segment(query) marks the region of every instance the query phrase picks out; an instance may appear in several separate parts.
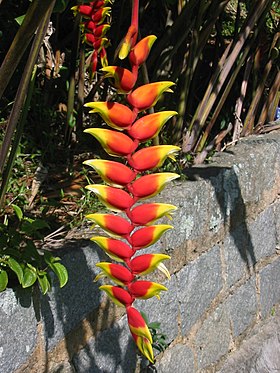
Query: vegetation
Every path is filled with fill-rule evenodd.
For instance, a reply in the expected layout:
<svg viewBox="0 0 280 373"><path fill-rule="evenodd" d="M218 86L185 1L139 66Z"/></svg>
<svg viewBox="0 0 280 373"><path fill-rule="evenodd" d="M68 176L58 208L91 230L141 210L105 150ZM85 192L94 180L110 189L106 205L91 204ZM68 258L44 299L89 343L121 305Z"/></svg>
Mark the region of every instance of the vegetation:
<svg viewBox="0 0 280 373"><path fill-rule="evenodd" d="M40 250L37 264L31 250L27 259L12 253L9 257L17 261L22 269L33 267L39 282L47 267L51 268L44 258L43 251L44 238L64 225L80 223L90 204L90 213L100 208L99 200L82 190L86 184L97 182L99 178L94 171L85 173L81 162L89 158L104 158L104 152L98 143L84 135L83 129L103 125L99 119L89 117L83 104L91 101L124 100L99 70L100 63L92 70L93 48L84 42L84 32L80 28L80 18L74 16L72 8L78 4L71 0L45 0L43 6L41 0L1 0L0 5L1 10L0 45L0 106L1 110L0 135L0 199L2 236L6 237L9 230L19 234L15 248L35 239L35 248ZM159 99L155 111L169 110L178 112L177 118L173 117L153 143L180 145L182 149L179 160L164 166L166 170L180 172L184 167L203 162L216 150L226 149L229 145L237 142L240 137L256 133L264 133L280 127L275 115L279 100L280 73L279 69L280 1L266 0L255 1L249 0L140 0L139 40L150 34L158 36L149 57L139 71L139 84L160 81L175 81L174 95ZM105 45L109 64L128 68L126 60L119 61L116 51L130 24L131 7L126 0L114 0L111 5L111 12L106 14L105 21L112 25L107 31ZM0 245L1 258L2 288L7 286L6 271L14 284L13 273L19 283L24 284L20 271L7 262L7 242L2 238ZM31 234L21 227L38 220L44 223ZM17 215L18 207L22 213L22 219Z"/></svg>

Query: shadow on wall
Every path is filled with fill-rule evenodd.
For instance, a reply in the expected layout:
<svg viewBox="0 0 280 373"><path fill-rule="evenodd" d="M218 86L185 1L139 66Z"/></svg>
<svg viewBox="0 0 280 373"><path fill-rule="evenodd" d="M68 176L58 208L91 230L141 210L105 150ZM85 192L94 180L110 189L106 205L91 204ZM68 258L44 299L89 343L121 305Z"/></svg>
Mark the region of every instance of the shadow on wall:
<svg viewBox="0 0 280 373"><path fill-rule="evenodd" d="M210 182L213 188L223 217L224 225L227 229L242 259L245 263L248 271L255 265L257 261L255 255L251 237L246 221L246 207L242 196L238 177L233 167L227 167L209 166L205 167L195 167L185 170L186 177L191 181L202 179Z"/></svg>
<svg viewBox="0 0 280 373"><path fill-rule="evenodd" d="M68 284L61 290L57 284L49 295L41 296L40 304L36 306L36 315L40 313L44 326L46 352L53 350L57 345L61 345L61 353L58 347L56 354L59 365L53 368L53 364L47 361L47 352L44 358L45 373L71 372L98 373L124 372L131 373L135 371L136 363L136 356L134 344L130 337L126 340L122 340L123 327L118 325L112 327L115 316L115 309L109 299L103 297L102 312L98 312L101 301L101 294L98 283L94 283L93 280L97 273L96 263L107 259L98 247L90 242L80 241L69 248L64 247L62 252L57 253L63 257L63 263L68 268L69 278ZM101 330L105 332L97 333ZM64 343L60 344L64 338ZM125 334L129 335L126 330Z"/></svg>

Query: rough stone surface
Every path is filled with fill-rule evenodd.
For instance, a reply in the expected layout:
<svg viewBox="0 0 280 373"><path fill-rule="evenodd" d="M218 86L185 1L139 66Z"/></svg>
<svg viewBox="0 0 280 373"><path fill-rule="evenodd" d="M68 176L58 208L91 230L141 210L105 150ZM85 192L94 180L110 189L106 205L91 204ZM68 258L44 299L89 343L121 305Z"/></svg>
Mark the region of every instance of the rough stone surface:
<svg viewBox="0 0 280 373"><path fill-rule="evenodd" d="M276 203L273 204L274 213L275 217L276 231L276 243L279 250L280 246L280 205L279 198Z"/></svg>
<svg viewBox="0 0 280 373"><path fill-rule="evenodd" d="M135 371L137 361L136 348L129 331L127 325L126 317L124 317L113 327L97 335L96 338L91 338L87 346L76 355L73 360L73 364L77 373L134 373Z"/></svg>
<svg viewBox="0 0 280 373"><path fill-rule="evenodd" d="M49 372L47 373L76 373L74 368L72 364L68 361L67 362L63 362L63 363L58 365L53 369Z"/></svg>
<svg viewBox="0 0 280 373"><path fill-rule="evenodd" d="M236 337L242 333L253 321L256 317L257 311L256 286L255 285L256 280L254 277L243 285L232 295L228 298L227 303L228 308L233 327L233 336Z"/></svg>
<svg viewBox="0 0 280 373"><path fill-rule="evenodd" d="M203 180L197 182L197 187L193 188L193 183L189 181L182 183L179 182L175 183L173 187L167 190L158 197L157 200L166 203L167 199L170 203L175 203L178 209L174 215L174 218L172 224L175 228L174 230L167 232L162 240L164 246L168 252L172 252L177 247L183 244L188 240L194 239L205 233L208 222L208 218L206 205L205 194L209 194L209 183Z"/></svg>
<svg viewBox="0 0 280 373"><path fill-rule="evenodd" d="M219 373L265 373L280 372L280 320L279 315L271 318L263 327L259 328L257 333L244 341L238 351L231 354L218 372Z"/></svg>
<svg viewBox="0 0 280 373"><path fill-rule="evenodd" d="M216 246L207 253L202 255L196 260L183 268L177 275L178 283L178 297L180 306L180 310L182 322L182 334L184 335L189 331L192 326L206 310L209 306L212 300L214 299L221 289L223 284L221 272L220 249Z"/></svg>
<svg viewBox="0 0 280 373"><path fill-rule="evenodd" d="M224 355L228 352L230 340L230 322L226 307L221 306L221 307L216 309L204 322L202 326L199 330L197 334L195 343L196 345L196 351L198 358L198 368L201 369L205 368L209 365L216 362Z"/></svg>
<svg viewBox="0 0 280 373"><path fill-rule="evenodd" d="M165 351L164 355L158 364L156 364L157 370L158 373L168 373L166 372L175 373L194 373L194 358L193 353L191 349L185 345L178 344L170 348Z"/></svg>
<svg viewBox="0 0 280 373"><path fill-rule="evenodd" d="M37 327L37 322L32 300L31 293L29 292L18 290L15 292L8 288L4 293L0 293L0 341L0 373L11 373L23 363L24 363L35 347L37 334L36 325Z"/></svg>
<svg viewBox="0 0 280 373"><path fill-rule="evenodd" d="M260 288L261 310L262 316L265 317L270 313L271 313L272 309L275 304L280 302L280 258L273 263L266 266L260 273Z"/></svg>
<svg viewBox="0 0 280 373"><path fill-rule="evenodd" d="M237 281L241 279L246 272L246 268L248 268L252 265L255 260L252 245L249 237L247 228L245 224L240 224L237 228L233 229L230 233L226 238L224 242L224 248L226 264L227 282L229 287L236 283Z"/></svg>
<svg viewBox="0 0 280 373"><path fill-rule="evenodd" d="M214 158L211 166L215 168L215 165L227 167L232 167L233 171L231 178L235 178L235 183L230 183L235 190L238 190L239 195L238 199L245 207L245 204L259 203L264 194L273 187L275 181L277 169L277 162L279 165L279 145L278 136L274 134L269 135L251 136L250 138L242 139L236 147L232 148L230 152L226 154L222 153L218 153ZM231 192L231 187L227 188L230 194Z"/></svg>
<svg viewBox="0 0 280 373"><path fill-rule="evenodd" d="M275 253L276 245L276 226L275 224L273 207L271 207L261 213L254 222L250 225L249 229L250 239L252 243L254 257L256 262L263 258L271 255Z"/></svg>
<svg viewBox="0 0 280 373"><path fill-rule="evenodd" d="M102 294L99 290L99 284L92 282L98 271L94 264L102 260L101 251L97 246L88 244L87 246L69 249L63 258L63 262L67 267L69 275L69 280L66 286L61 289L57 286L53 288L52 292L42 298L42 307L41 311L43 320L45 325L46 337L46 344L48 349L52 349L56 343L66 335L91 311L99 306Z"/></svg>

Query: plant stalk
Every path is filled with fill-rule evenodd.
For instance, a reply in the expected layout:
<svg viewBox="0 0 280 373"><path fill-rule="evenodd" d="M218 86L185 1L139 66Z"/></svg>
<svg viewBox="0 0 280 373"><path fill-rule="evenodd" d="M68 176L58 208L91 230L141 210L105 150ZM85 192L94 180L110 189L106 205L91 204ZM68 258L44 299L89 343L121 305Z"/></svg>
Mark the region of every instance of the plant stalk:
<svg viewBox="0 0 280 373"><path fill-rule="evenodd" d="M34 34L36 30L41 24L46 14L50 8L53 8L53 0L33 0L25 16L24 20L15 37L10 47L0 68L0 98L1 98L6 88L24 53L29 45Z"/></svg>

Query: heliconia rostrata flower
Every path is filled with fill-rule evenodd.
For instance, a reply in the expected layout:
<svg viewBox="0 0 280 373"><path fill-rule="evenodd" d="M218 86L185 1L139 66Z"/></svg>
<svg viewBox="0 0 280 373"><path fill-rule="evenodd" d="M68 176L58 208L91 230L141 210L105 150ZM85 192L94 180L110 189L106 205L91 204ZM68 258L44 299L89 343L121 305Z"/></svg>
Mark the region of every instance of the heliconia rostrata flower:
<svg viewBox="0 0 280 373"><path fill-rule="evenodd" d="M87 189L93 192L106 207L114 212L120 212L122 216L111 213L95 213L87 215L87 218L106 232L108 236L95 236L91 238L110 258L119 263L101 262L96 265L102 271L96 276L95 281L107 276L115 285L105 284L99 287L118 305L125 307L129 326L132 336L141 353L150 361L154 361L151 333L142 315L133 305L135 299L147 299L155 296L159 298L161 292L168 289L164 286L155 282L139 279L139 277L149 274L158 268L169 280L170 274L163 262L171 258L165 254L145 254L143 250L157 242L164 233L173 227L167 224L154 224L159 218L166 217L172 219L171 214L177 208L173 205L164 203L140 202L156 195L164 188L167 183L179 177L176 173L166 172L150 173L155 169L161 167L167 158L173 159L181 148L170 145L161 145L138 148L141 144L156 137L165 123L177 113L173 111L164 111L146 115L145 110L154 106L164 92L170 92L174 83L168 81L149 83L134 88L137 81L139 68L146 60L156 38L153 34L137 42L138 26L138 0L134 0L131 25L121 44L119 59L129 58L131 70L116 66L106 66L101 69L117 90L126 100L126 104L117 102L90 102L85 105L91 109L90 113L97 113L110 128L89 128L84 131L95 137L110 156L121 158L121 162L113 160L92 159L84 162L98 173L105 184L88 184ZM99 48L102 48L103 29L93 23L104 21L103 12L108 13L107 1L97 1L75 7L80 14L90 19L84 28L92 33L89 39L94 46L97 41L93 38L101 38Z"/></svg>
<svg viewBox="0 0 280 373"><path fill-rule="evenodd" d="M90 46L92 50L88 59L87 65L89 66L89 73L91 77L95 74L98 64L99 59L103 67L108 65L106 49L105 49L109 42L105 36L110 28L110 24L104 23L110 14L111 10L111 7L107 6L111 1L109 0L94 0L85 5L79 5L72 7L74 14L80 14L84 21L81 25L81 29L83 30L83 40L86 44Z"/></svg>

